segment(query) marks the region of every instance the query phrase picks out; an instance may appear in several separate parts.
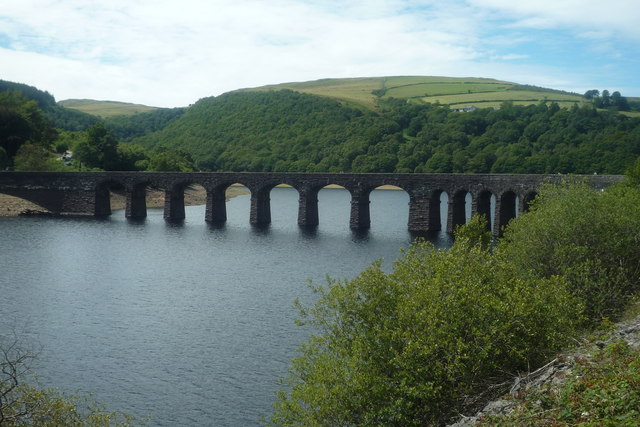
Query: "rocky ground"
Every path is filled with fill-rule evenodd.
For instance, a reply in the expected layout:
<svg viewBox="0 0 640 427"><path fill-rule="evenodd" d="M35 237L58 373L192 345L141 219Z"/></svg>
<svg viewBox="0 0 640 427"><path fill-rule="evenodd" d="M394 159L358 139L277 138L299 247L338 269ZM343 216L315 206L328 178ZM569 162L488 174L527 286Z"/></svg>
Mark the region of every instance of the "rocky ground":
<svg viewBox="0 0 640 427"><path fill-rule="evenodd" d="M17 216L32 213L47 213L41 207L26 200L3 194L0 194L0 216ZM206 201L206 191L201 187L185 189L185 204L189 206L200 205L204 205ZM164 205L164 191L160 190L148 190L147 195L147 208L162 208ZM111 207L113 211L125 208L125 198L124 193L116 192L111 192ZM227 200L238 195L247 194L246 189L235 187L229 187L226 193Z"/></svg>
<svg viewBox="0 0 640 427"><path fill-rule="evenodd" d="M455 423L447 427L468 427L475 426L483 415L499 415L508 414L514 410L519 403L518 398L531 390L540 390L547 386L552 388L561 386L567 378L572 377L572 373L576 366L576 360L590 360L597 349L603 348L610 342L614 340L622 340L628 343L632 349L640 349L640 315L635 319L617 324L614 330L608 334L606 339L598 340L587 340L577 348L572 351L559 355L546 365L532 373L516 378L507 394L500 399L489 402L483 409L473 416L468 417L463 416Z"/></svg>

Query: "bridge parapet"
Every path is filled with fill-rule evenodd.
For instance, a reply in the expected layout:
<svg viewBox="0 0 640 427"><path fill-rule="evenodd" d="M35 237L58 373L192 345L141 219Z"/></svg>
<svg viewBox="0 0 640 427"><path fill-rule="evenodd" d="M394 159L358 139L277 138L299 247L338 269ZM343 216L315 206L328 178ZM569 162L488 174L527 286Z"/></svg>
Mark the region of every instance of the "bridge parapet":
<svg viewBox="0 0 640 427"><path fill-rule="evenodd" d="M503 226L520 211L525 210L528 203L543 182L557 183L565 179L582 180L597 188L603 188L621 180L622 176L590 175L577 176L497 174L362 174L340 173L202 173L150 172L0 172L0 192L29 200L56 214L67 215L107 215L111 213L109 191L115 188L124 190L126 197L125 216L130 217L146 217L146 188L156 188L165 190L165 218L175 220L184 219L184 191L187 186L196 184L205 187L207 195L205 220L215 222L226 221L225 189L236 182L245 185L251 193L251 224L267 224L271 222L270 205L270 190L281 183L297 189L299 196L298 223L303 226L318 226L318 192L328 185L340 185L351 193L350 227L355 229L368 228L370 224L369 195L375 188L386 185L397 186L409 194L409 211L408 226L411 231L435 231L441 229L440 206L440 194L447 193L449 201L446 228L451 232L455 226L466 221L465 213L467 193L472 199L471 209L473 213L489 214L491 196L495 196L494 233L499 233Z"/></svg>

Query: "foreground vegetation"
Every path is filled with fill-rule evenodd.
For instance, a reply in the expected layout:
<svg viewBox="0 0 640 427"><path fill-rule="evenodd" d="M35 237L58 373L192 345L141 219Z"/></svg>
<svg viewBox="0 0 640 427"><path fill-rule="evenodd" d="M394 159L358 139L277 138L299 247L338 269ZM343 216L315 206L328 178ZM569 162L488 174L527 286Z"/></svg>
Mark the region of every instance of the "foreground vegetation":
<svg viewBox="0 0 640 427"><path fill-rule="evenodd" d="M524 425L531 426L566 426L573 425L596 426L636 426L640 424L640 350L631 348L626 342L618 340L610 343L604 348L596 351L590 358L585 357L578 359L578 363L573 377L568 379L561 387L546 386L540 390L532 391L519 400L521 404L511 414L504 416L486 416L477 425L486 426Z"/></svg>
<svg viewBox="0 0 640 427"><path fill-rule="evenodd" d="M615 320L640 288L640 215L638 186L620 185L601 193L580 184L544 187L530 210L509 225L502 240L490 246L481 217L458 230L456 241L450 250L438 250L428 243L415 244L394 264L392 273L385 273L377 262L351 281L330 280L327 286L315 287L319 301L312 307L301 307L301 322L310 325L314 333L292 364L269 421L275 425L437 425L461 413L472 411L486 399L504 390L502 386L519 373L531 371L542 365L551 355L567 346L576 335L598 324L605 316Z"/></svg>
<svg viewBox="0 0 640 427"><path fill-rule="evenodd" d="M10 427L24 426L43 427L56 427L60 426L71 427L125 427L137 425L146 425L147 419L137 419L132 416L114 411L109 411L94 401L87 395L69 395L52 388L43 388L28 384L27 380L30 375L31 364L36 356L34 352L22 346L18 337L10 335L0 335L0 425Z"/></svg>

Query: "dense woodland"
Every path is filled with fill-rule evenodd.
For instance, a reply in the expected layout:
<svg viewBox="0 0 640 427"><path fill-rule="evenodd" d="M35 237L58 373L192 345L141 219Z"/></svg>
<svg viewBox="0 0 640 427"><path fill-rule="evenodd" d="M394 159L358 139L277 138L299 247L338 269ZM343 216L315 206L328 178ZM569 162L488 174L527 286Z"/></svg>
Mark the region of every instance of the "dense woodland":
<svg viewBox="0 0 640 427"><path fill-rule="evenodd" d="M640 119L627 117L615 112L600 110L588 105L567 110L543 103L526 107L504 103L499 110L481 109L466 113L453 112L447 106L410 104L403 100L390 100L381 105L380 112L350 108L330 99L288 91L259 93L231 93L201 100L163 130L135 140L149 149L161 146L179 147L191 152L198 161L198 168L205 170L315 172L410 172L622 173L629 162L640 155Z"/></svg>
<svg viewBox="0 0 640 427"><path fill-rule="evenodd" d="M50 94L25 85L0 81L0 166L19 169L60 169L43 153L73 151L73 162L62 168L124 170L323 172L478 173L622 173L640 153L640 118L627 116L618 112L621 102L629 104L619 93L589 91L584 96L593 102L567 109L546 102L525 106L504 102L499 109L488 108L462 113L453 111L446 105L421 104L399 99L381 99L376 110L350 106L333 99L286 90L262 92L241 91L203 99L188 108L162 109L130 116L117 116L100 121L97 117L58 106Z"/></svg>

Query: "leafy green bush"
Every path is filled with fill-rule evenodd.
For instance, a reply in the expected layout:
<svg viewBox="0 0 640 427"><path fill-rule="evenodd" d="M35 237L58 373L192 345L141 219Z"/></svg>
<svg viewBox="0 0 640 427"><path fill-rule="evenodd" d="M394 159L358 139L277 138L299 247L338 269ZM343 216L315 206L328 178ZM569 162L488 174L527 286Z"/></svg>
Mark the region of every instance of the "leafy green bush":
<svg viewBox="0 0 640 427"><path fill-rule="evenodd" d="M602 192L594 190L585 184L568 184L557 186L547 186L541 189L529 212L509 224L502 240L498 246L498 254L524 274L542 278L561 276L567 280L573 293L585 302L587 318L593 325L605 317L616 318L640 285L640 191L629 186L619 185Z"/></svg>
<svg viewBox="0 0 640 427"><path fill-rule="evenodd" d="M22 384L12 391L11 399L15 399L12 404L3 408L0 420L0 425L11 427L18 426L47 427L59 426L70 427L125 427L137 425L146 425L146 421L136 419L128 415L109 411L94 402L87 396L74 396L66 395L53 388L44 389Z"/></svg>
<svg viewBox="0 0 640 427"><path fill-rule="evenodd" d="M516 372L541 364L548 355L564 346L580 319L581 304L570 295L562 278L525 278L500 259L492 256L479 239L468 239L464 229L450 250L438 250L425 241L412 245L395 264L392 273L386 274L378 261L351 281L330 280L328 287L316 287L319 298L314 307L301 310L302 318L317 332L301 349L301 354L293 362L285 383L289 390L279 393L271 423L278 425L422 425L439 422L456 413L469 402L469 398ZM470 227L481 229L484 225L477 226L476 219Z"/></svg>

